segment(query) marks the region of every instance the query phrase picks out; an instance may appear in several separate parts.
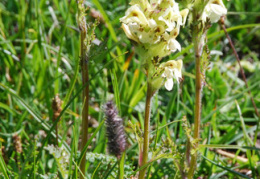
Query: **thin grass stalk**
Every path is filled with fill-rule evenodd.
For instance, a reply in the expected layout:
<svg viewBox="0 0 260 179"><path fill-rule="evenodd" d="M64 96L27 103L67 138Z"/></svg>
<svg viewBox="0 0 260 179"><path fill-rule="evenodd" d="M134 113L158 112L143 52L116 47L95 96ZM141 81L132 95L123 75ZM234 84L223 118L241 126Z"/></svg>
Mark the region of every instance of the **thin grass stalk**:
<svg viewBox="0 0 260 179"><path fill-rule="evenodd" d="M143 146L143 150L140 154L140 160L138 161L141 161L141 166L143 166L147 163L148 159L149 145L149 133L150 119L151 103L153 94L152 87L151 83L148 80L147 85L147 91L146 100L145 113L144 130L144 137ZM139 174L139 179L144 179L146 172L146 168L145 168L141 170Z"/></svg>
<svg viewBox="0 0 260 179"><path fill-rule="evenodd" d="M241 76L242 74L242 77L247 89L248 89L248 93L249 95L256 114L258 118L257 129L255 133L254 140L254 145L256 144L258 132L257 132L259 128L260 120L260 115L259 113L253 97L251 91L247 82L247 79L245 75L244 70L241 64L241 61L235 48L231 38L230 37L226 29L226 27L224 23L225 18L223 16L220 21L220 24L229 42L230 46L231 47L237 61L239 65ZM253 151L253 156L255 153L255 151ZM259 157L259 152L258 155Z"/></svg>
<svg viewBox="0 0 260 179"><path fill-rule="evenodd" d="M84 14L85 9L84 5L84 1L82 0L83 1L79 1L78 7L79 11L79 20L78 20L80 32L80 54L81 60L82 76L83 86L85 86L85 87L82 92L83 100L82 117L82 121L81 142L80 147L81 153L83 150L85 145L86 145L88 138L88 116L89 96L89 84L88 63L87 48L85 43L87 35L87 29L86 20ZM80 164L80 169L83 174L84 175L80 175L80 178L83 179L85 174L86 158L86 154L84 154L82 160Z"/></svg>
<svg viewBox="0 0 260 179"><path fill-rule="evenodd" d="M230 46L231 47L234 54L239 65L241 75L242 75L243 80L245 83L247 89L249 88L245 74L242 66L240 62L241 61L236 50L232 41L226 29L224 22L224 17L222 17L220 23L221 26L229 42ZM260 115L259 113L253 97L251 93L251 90L248 90L248 93L250 97L252 103L255 111L255 113L259 119L260 121Z"/></svg>

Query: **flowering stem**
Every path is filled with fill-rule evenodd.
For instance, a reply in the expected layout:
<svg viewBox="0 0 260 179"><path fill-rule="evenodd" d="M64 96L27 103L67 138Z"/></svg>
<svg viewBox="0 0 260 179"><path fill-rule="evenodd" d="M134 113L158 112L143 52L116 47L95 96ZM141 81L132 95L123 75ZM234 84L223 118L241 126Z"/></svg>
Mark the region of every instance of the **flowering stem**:
<svg viewBox="0 0 260 179"><path fill-rule="evenodd" d="M139 161L141 161L141 166L144 166L147 162L148 158L149 146L149 133L150 119L151 103L153 94L152 87L151 83L148 80L147 85L147 91L146 100L145 113L144 130L144 135L143 150L139 157L143 158ZM142 169L139 174L139 179L144 179L146 171L146 168Z"/></svg>
<svg viewBox="0 0 260 179"><path fill-rule="evenodd" d="M200 132L199 134L200 129L201 113L201 107L202 87L203 89L202 83L202 79L201 74L202 76L201 65L201 58L203 46L203 42L205 37L204 35L201 36L194 33L193 39L195 55L195 62L196 68L195 66L196 73L195 82L196 86L195 99L195 109L194 126L194 130L193 137L194 143L191 144L192 148L192 150L195 150L194 154L191 155L190 168L188 174L188 179L192 179L196 168L197 163L197 151L199 142Z"/></svg>
<svg viewBox="0 0 260 179"><path fill-rule="evenodd" d="M84 15L85 11L84 4L84 0L82 0L78 2L79 14L79 28L81 33L80 34L80 54L81 60L82 76L83 86L87 86L83 89L83 101L82 118L82 122L81 141L80 147L81 151L82 151L87 142L88 138L88 116L89 96L89 84L88 63L87 48L85 43L87 32L86 20ZM84 154L83 158L80 164L80 169L83 174L84 175L80 175L80 178L83 179L85 174L86 156L86 154Z"/></svg>

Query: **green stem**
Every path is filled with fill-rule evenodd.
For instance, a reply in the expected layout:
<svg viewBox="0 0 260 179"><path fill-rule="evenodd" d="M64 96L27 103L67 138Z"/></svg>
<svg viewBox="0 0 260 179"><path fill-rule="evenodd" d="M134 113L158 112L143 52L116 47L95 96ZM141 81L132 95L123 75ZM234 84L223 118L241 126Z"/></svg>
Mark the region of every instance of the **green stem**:
<svg viewBox="0 0 260 179"><path fill-rule="evenodd" d="M152 87L151 83L148 80L147 85L147 93L146 100L145 113L144 130L144 138L143 147L143 151L140 155L141 160L141 166L144 166L147 162L148 158L149 146L149 135L150 117L151 103L153 94ZM144 179L146 172L146 168L142 169L139 174L139 179Z"/></svg>
<svg viewBox="0 0 260 179"><path fill-rule="evenodd" d="M197 150L198 148L200 133L199 134L200 129L201 113L201 107L202 87L202 83L201 74L202 76L201 67L201 57L203 46L203 45L199 43L202 39L200 39L205 37L203 36L199 37L195 35L193 40L194 46L195 55L196 71L196 79L195 83L196 83L195 102L195 109L194 128L193 140L196 142L192 143L192 148L193 150ZM192 156L191 154L190 168L188 174L188 179L192 179L193 178L197 163L197 151L195 151L195 152Z"/></svg>
<svg viewBox="0 0 260 179"><path fill-rule="evenodd" d="M118 178L120 179L124 179L124 164L125 156L125 152L123 152L121 157L118 161L119 176Z"/></svg>

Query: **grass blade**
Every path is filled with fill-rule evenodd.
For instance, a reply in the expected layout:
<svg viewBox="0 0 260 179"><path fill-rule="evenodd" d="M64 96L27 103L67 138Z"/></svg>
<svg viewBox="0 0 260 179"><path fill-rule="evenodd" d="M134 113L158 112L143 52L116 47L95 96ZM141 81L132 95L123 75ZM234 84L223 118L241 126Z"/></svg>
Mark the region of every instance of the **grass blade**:
<svg viewBox="0 0 260 179"><path fill-rule="evenodd" d="M204 159L208 161L214 165L218 166L219 167L232 173L238 176L249 179L251 178L247 176L242 174L227 167L225 167L216 163L213 161L203 156L202 156Z"/></svg>

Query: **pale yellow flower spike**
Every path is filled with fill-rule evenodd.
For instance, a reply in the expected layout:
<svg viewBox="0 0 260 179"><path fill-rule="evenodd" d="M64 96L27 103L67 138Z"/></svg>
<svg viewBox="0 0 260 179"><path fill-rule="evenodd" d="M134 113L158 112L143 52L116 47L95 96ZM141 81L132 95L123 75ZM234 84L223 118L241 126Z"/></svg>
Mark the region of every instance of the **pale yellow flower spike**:
<svg viewBox="0 0 260 179"><path fill-rule="evenodd" d="M133 40L142 46L143 50L145 53L153 48L153 52L148 54L150 58L157 57L161 58L181 49L179 42L175 39L179 33L180 26L184 26L189 11L187 9L180 11L179 10L178 2L177 4L174 0L170 0L152 1L150 3L146 0L141 1L133 0L129 3L132 5L126 12L125 16L120 19L122 23L122 27L126 34L128 38Z"/></svg>
<svg viewBox="0 0 260 179"><path fill-rule="evenodd" d="M132 0L130 3L131 7L126 11L125 16L120 19L122 23L122 28L128 38L136 42L136 50L137 52L143 60L142 64L144 65L146 69L150 68L148 76L153 76L153 74L161 74L156 77L152 78L157 82L154 82L154 89L158 89L162 86L164 81L165 86L167 90L171 90L173 87L173 79L174 77L178 83L181 76L182 61L180 60L176 61L172 60L160 65L160 69L163 70L159 72L156 72L152 60L157 58L159 63L160 59L172 53L177 51L181 51L181 45L176 39L180 31L180 27L184 25L186 21L189 10L185 9L180 11L178 3L173 0L150 0L150 4L148 0Z"/></svg>

